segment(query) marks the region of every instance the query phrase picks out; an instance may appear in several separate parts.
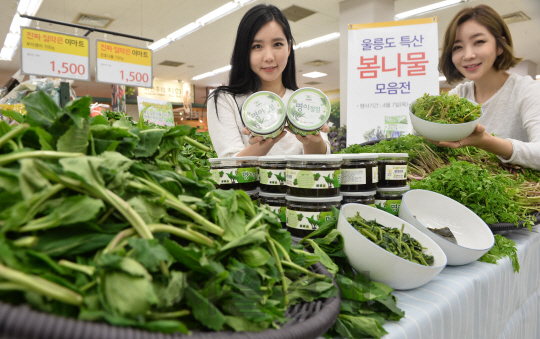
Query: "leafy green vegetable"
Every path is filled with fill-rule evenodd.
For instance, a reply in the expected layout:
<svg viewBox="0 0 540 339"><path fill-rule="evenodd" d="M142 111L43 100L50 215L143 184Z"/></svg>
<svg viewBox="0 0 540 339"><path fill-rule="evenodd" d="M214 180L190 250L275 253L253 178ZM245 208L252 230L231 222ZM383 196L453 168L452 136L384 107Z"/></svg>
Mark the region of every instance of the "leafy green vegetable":
<svg viewBox="0 0 540 339"><path fill-rule="evenodd" d="M513 267L514 271L519 273L520 267L518 260L517 254L517 250L515 242L502 236L499 234L495 234L495 243L493 247L485 254L478 260L487 263L496 264L498 260L507 257L511 260Z"/></svg>
<svg viewBox="0 0 540 339"><path fill-rule="evenodd" d="M465 98L460 98L457 94L449 95L446 91L437 96L431 96L426 93L415 101L411 106L412 113L421 119L437 123L446 124L458 124L473 121L479 118L482 113L481 105L472 103Z"/></svg>

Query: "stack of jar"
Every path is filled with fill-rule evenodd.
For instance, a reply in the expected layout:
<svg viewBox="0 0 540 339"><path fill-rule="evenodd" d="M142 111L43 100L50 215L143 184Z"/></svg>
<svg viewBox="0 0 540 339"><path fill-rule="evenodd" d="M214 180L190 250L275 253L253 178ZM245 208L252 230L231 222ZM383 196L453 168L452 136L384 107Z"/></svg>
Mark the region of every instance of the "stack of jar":
<svg viewBox="0 0 540 339"><path fill-rule="evenodd" d="M285 156L264 156L259 158L259 171L260 181L259 204L262 208L264 206L277 215L280 220L283 227L286 228L286 202L285 198L287 190L286 181L286 160Z"/></svg>
<svg viewBox="0 0 540 339"><path fill-rule="evenodd" d="M216 188L227 190L229 189L244 190L250 197L252 201L257 201L259 189L258 161L258 157L254 156L247 157L210 158L209 160L211 167L211 178L217 183Z"/></svg>
<svg viewBox="0 0 540 339"><path fill-rule="evenodd" d="M375 197L375 203L376 207L396 216L399 214L399 210L403 194L411 188L407 184L407 171L408 153L380 153L378 159L378 167L379 177L377 185L377 191Z"/></svg>
<svg viewBox="0 0 540 339"><path fill-rule="evenodd" d="M285 197L286 203L286 227L296 241L310 234L332 216L332 207L340 208L342 197L340 193L341 181L341 171L342 157L338 155L295 155L286 157L287 193Z"/></svg>

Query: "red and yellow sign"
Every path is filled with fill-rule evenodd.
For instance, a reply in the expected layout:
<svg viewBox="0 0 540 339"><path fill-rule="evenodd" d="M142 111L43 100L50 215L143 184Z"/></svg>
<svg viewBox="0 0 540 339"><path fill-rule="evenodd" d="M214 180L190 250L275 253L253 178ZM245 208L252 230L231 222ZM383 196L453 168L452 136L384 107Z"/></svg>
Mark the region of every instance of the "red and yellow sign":
<svg viewBox="0 0 540 339"><path fill-rule="evenodd" d="M128 63L146 66L152 66L152 52L148 49L144 49L118 44L112 43L104 41L97 41L97 58L110 60Z"/></svg>
<svg viewBox="0 0 540 339"><path fill-rule="evenodd" d="M21 33L22 41L21 47L26 48L59 53L88 57L89 53L88 39L86 38L39 30L28 28L23 28Z"/></svg>

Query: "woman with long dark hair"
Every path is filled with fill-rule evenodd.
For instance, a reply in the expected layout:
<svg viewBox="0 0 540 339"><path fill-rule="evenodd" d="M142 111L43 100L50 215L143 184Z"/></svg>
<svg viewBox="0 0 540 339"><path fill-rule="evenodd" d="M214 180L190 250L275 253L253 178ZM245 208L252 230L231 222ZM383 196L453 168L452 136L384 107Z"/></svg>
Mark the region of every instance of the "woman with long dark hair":
<svg viewBox="0 0 540 339"><path fill-rule="evenodd" d="M474 146L497 155L501 161L540 170L540 82L528 77L506 72L522 60L514 55L512 38L509 29L501 16L488 5L479 5L463 9L453 18L446 30L439 67L450 83L466 78L471 81L459 85L450 92L482 104L484 114L474 132L464 139L454 142L439 142L438 145L456 148L466 146Z"/></svg>
<svg viewBox="0 0 540 339"><path fill-rule="evenodd" d="M285 131L275 138L265 140L261 137L251 137L241 118L241 107L249 95L259 91L270 91L280 96L285 104L297 88L293 45L294 41L288 21L282 12L276 6L262 4L252 7L243 17L238 28L236 39L231 60L231 68L228 85L218 87L208 98L207 111L209 132L215 149L219 157L253 156L297 154L318 154L331 153L326 133L304 137ZM322 132L328 132L328 128L325 124Z"/></svg>

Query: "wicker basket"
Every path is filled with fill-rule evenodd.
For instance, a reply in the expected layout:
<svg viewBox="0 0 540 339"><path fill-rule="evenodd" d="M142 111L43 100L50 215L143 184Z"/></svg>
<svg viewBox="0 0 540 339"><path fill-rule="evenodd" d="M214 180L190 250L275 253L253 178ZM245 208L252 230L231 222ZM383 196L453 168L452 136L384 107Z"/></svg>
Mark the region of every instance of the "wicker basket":
<svg viewBox="0 0 540 339"><path fill-rule="evenodd" d="M519 222L519 226L514 225L516 224L508 223L501 223L487 224L493 233L494 232L506 231L517 230L523 228L524 222L522 221L523 222ZM383 140L387 140L388 141L393 139L391 138L385 138L387 139L382 139L374 140L366 142L359 144L361 146L365 146L374 145ZM536 222L535 222L534 226L540 225L540 211L539 213L531 214L530 217L532 218L536 218Z"/></svg>
<svg viewBox="0 0 540 339"><path fill-rule="evenodd" d="M312 339L320 337L334 324L340 311L341 301L338 291L339 296L307 303L298 304L290 307L286 313L286 317L290 319L280 330L270 329L260 332L195 332L190 336L181 333L167 334L152 332L126 327L119 327L103 323L84 321L61 317L33 310L28 305L15 306L0 302L0 339L24 339L29 338L52 339L170 339L174 338L181 339L216 339L220 338L241 339ZM312 271L329 276L333 282L337 286L331 275L320 262L311 266Z"/></svg>

